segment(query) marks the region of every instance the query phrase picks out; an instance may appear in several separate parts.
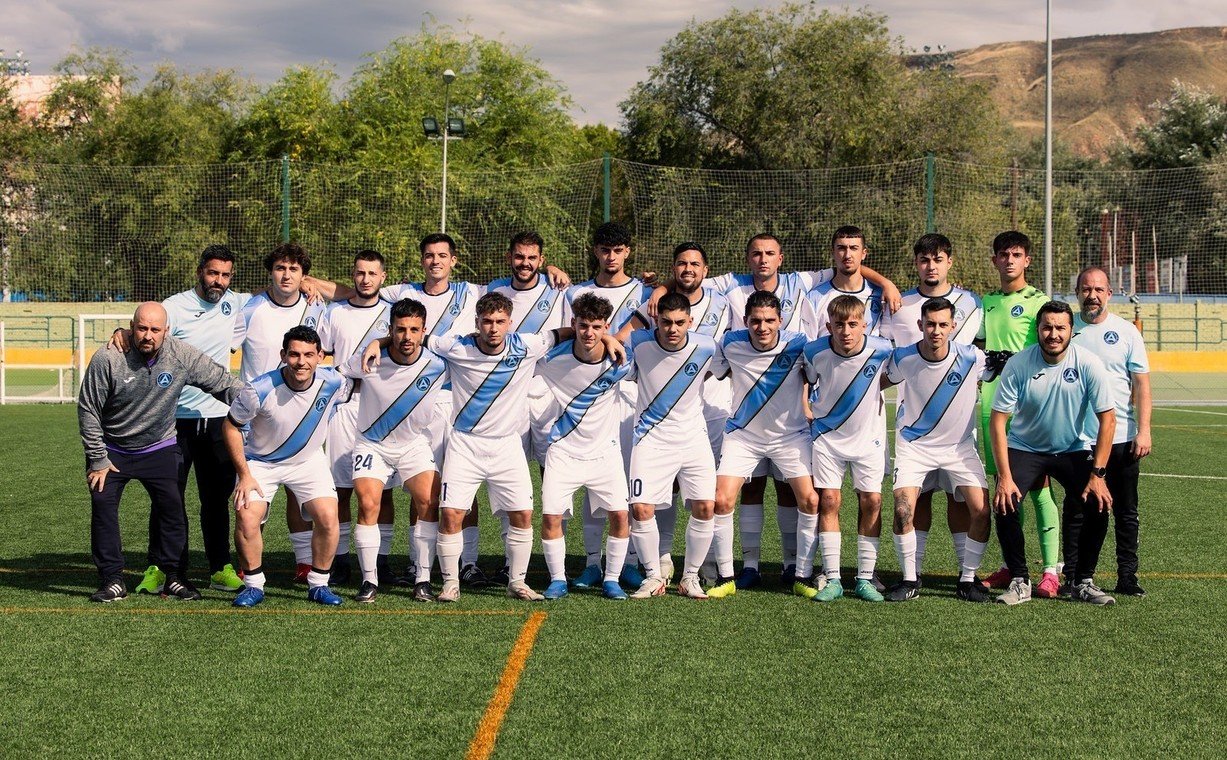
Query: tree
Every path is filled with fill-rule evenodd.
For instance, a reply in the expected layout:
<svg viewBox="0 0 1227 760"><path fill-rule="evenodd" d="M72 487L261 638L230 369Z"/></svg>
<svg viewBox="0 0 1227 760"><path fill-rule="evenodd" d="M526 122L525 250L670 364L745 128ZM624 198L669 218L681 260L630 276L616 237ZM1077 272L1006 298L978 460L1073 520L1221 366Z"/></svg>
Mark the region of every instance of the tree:
<svg viewBox="0 0 1227 760"><path fill-rule="evenodd" d="M351 139L346 128L344 109L332 93L338 76L331 68L322 65L313 67L305 66L291 68L276 82L258 94L237 127L231 157L235 160L259 158L277 158L286 155L295 160L342 163L349 160Z"/></svg>
<svg viewBox="0 0 1227 760"><path fill-rule="evenodd" d="M1127 150L1126 159L1134 169L1163 169L1204 165L1227 155L1227 102L1211 93L1175 81L1170 97L1151 106L1159 114L1154 124L1140 124L1135 133L1136 146Z"/></svg>

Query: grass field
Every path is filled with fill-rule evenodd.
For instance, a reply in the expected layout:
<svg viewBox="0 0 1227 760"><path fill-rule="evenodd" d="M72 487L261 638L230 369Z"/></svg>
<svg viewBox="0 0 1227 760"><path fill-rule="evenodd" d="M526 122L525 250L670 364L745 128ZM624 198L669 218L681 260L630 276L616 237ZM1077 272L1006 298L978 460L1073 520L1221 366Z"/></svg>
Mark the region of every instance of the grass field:
<svg viewBox="0 0 1227 760"><path fill-rule="evenodd" d="M867 756L1222 757L1227 751L1227 670L1222 651L1227 609L1227 554L1222 493L1227 471L1227 413L1205 408L1155 410L1155 449L1142 478L1142 582L1150 595L1103 609L1041 599L1017 608L959 603L953 599L953 556L948 534L935 527L926 563L928 582L921 600L903 605L871 605L848 599L825 607L777 592L775 584L722 601L695 602L676 597L619 604L582 594L539 606L506 600L499 591L467 593L452 607L414 604L403 589L382 593L376 605L320 609L289 583L292 560L282 521L268 524L269 599L257 611L233 611L225 594L204 590L205 600L191 605L137 597L106 607L86 601L98 582L88 556L89 510L73 406L43 406L0 409L2 511L0 515L0 679L6 694L0 717L1 755L163 757L409 755L424 757L480 756L492 746L494 757L726 757ZM143 569L148 509L145 493L134 483L121 510L130 569ZM501 554L495 519L483 519L483 562L492 569ZM778 575L778 539L770 506L763 558L769 575ZM884 538L880 565L888 579L896 566L889 538ZM195 580L204 586L198 526L193 527ZM1101 584L1113 586L1111 539L1103 554ZM576 524L570 537L573 570L582 565ZM536 554L529 581L544 586L544 562ZM845 579L854 559L845 538ZM395 542L403 562L403 524ZM994 547L984 563L1000 561Z"/></svg>

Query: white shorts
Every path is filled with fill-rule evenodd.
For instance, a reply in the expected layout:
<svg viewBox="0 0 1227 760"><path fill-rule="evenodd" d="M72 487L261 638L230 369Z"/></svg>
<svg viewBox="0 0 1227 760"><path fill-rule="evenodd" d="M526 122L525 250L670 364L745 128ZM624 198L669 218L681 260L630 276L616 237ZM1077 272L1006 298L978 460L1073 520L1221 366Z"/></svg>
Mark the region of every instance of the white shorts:
<svg viewBox="0 0 1227 760"><path fill-rule="evenodd" d="M491 510L495 512L510 511L531 511L533 507L533 492L527 462L524 458L519 434L503 437L481 437L453 430L448 438L447 453L442 469L441 504L443 508L468 512L481 483L487 483Z"/></svg>
<svg viewBox="0 0 1227 760"><path fill-rule="evenodd" d="M358 396L353 396L350 401L336 406L328 423L326 441L326 449L330 462L330 468L335 487L339 488L352 489L353 460L352 455L355 443L358 406Z"/></svg>
<svg viewBox="0 0 1227 760"><path fill-rule="evenodd" d="M683 499L699 501L713 501L715 497L715 469L714 456L706 441L699 439L676 446L667 448L651 444L641 444L634 447L631 456L629 479L629 499L631 503L654 504L664 504L672 502L672 486L676 479Z"/></svg>
<svg viewBox="0 0 1227 760"><path fill-rule="evenodd" d="M801 432L769 442L761 441L739 430L725 435L717 475L751 479L765 462L771 463L772 471L782 475L784 480L810 476L811 443L807 433Z"/></svg>
<svg viewBox="0 0 1227 760"><path fill-rule="evenodd" d="M548 438L553 421L551 411L554 400L552 394L544 384L544 378L536 377L528 398L529 414L529 425L524 446L526 458L535 459L543 466L549 449ZM541 382L541 388L536 387L537 382Z"/></svg>
<svg viewBox="0 0 1227 760"><path fill-rule="evenodd" d="M594 459L581 459L570 456L554 446L546 453L542 485L542 513L571 517L575 492L581 487L586 488L592 514L598 517L610 512L627 512L627 481L622 469L622 459L619 446L612 442L603 455Z"/></svg>
<svg viewBox="0 0 1227 760"><path fill-rule="evenodd" d="M283 486L298 498L300 514L305 522L311 520L304 506L309 502L321 498L336 498L336 490L332 480L326 456L322 448L301 462L294 464L270 463L248 460L248 469L264 496L251 490L248 495L249 500L271 503L279 487ZM268 519L267 510L262 523Z"/></svg>
<svg viewBox="0 0 1227 760"><path fill-rule="evenodd" d="M360 437L354 447L351 465L352 479L369 478L383 482L386 489L392 486L394 481L405 483L418 474L440 469L434 458L428 437L415 435L409 442L395 445L373 442Z"/></svg>
<svg viewBox="0 0 1227 760"><path fill-rule="evenodd" d="M449 389L440 393L435 404L435 412L426 430L428 439L435 461L441 467L445 458L446 446L451 430L452 397L451 390Z"/></svg>
<svg viewBox="0 0 1227 760"><path fill-rule="evenodd" d="M894 488L922 488L931 484L944 490L962 487L988 488L984 465L980 459L974 439L969 438L953 447L939 446L928 446L897 439L893 474Z"/></svg>
<svg viewBox="0 0 1227 760"><path fill-rule="evenodd" d="M851 467L853 487L859 492L880 492L885 475L886 464L885 451L880 441L875 441L872 446L856 454L849 452L835 451L821 437L813 442L811 464L815 488L825 489L841 489L845 473Z"/></svg>
<svg viewBox="0 0 1227 760"><path fill-rule="evenodd" d="M620 425L619 429L620 441L620 448L623 460L623 469L624 475L629 476L631 454L633 449L634 431L636 421L637 383L624 381L620 383L619 404Z"/></svg>

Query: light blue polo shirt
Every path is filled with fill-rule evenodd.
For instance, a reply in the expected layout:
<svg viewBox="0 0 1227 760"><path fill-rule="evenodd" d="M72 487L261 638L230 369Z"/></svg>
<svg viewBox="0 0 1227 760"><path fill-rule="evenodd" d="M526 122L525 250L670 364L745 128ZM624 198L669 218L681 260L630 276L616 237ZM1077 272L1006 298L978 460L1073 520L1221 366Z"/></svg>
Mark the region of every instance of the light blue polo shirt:
<svg viewBox="0 0 1227 760"><path fill-rule="evenodd" d="M1108 374L1102 362L1087 348L1071 344L1061 361L1054 365L1046 363L1039 345L1030 346L1010 358L1001 376L992 405L992 410L1012 414L1007 437L1008 447L1035 453L1060 454L1093 448L1098 425L1095 414L1115 408Z"/></svg>
<svg viewBox="0 0 1227 760"><path fill-rule="evenodd" d="M218 303L211 303L201 298L193 288L179 293L164 300L162 304L167 311L169 334L200 350L220 365L229 368L231 343L236 319L251 296L228 289ZM176 411L176 419L190 419L224 417L230 407L196 388L187 385L181 392Z"/></svg>
<svg viewBox="0 0 1227 760"><path fill-rule="evenodd" d="M1131 442L1137 435L1137 422L1132 400L1134 375L1149 373L1148 355L1142 337L1133 324L1114 314L1107 314L1105 319L1097 324L1089 324L1083 321L1080 313L1075 313L1073 344L1087 348L1103 362L1107 370L1116 412L1116 428L1113 443ZM1091 428L1091 435L1097 435L1098 423L1097 418Z"/></svg>

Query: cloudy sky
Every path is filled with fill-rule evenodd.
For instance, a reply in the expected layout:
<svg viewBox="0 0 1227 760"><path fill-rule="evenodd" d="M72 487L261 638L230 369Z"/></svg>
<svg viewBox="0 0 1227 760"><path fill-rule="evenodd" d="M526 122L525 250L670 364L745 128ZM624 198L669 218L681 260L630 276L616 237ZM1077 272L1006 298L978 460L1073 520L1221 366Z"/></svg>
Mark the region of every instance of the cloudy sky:
<svg viewBox="0 0 1227 760"><path fill-rule="evenodd" d="M430 16L447 25L465 22L474 33L527 47L569 91L577 105L575 116L581 122L618 123L617 104L655 61L660 47L689 21L715 18L731 7L749 8L777 3L709 0L518 0L407 0L378 2L363 0L212 0L208 2L115 0L17 0L7 3L0 44L8 56L20 48L31 62L32 73L45 73L74 46L111 46L131 51L131 61L145 73L162 60L187 68L235 68L263 84L275 80L288 66L328 61L344 80L370 51L380 50L394 37L415 33ZM913 47L943 44L953 50L998 41L1044 39L1044 0L875 0L864 5L889 16L891 30ZM1227 25L1227 3L1222 0L1054 0L1054 37L1150 31L1189 26ZM843 3L816 2L820 7L841 8Z"/></svg>

